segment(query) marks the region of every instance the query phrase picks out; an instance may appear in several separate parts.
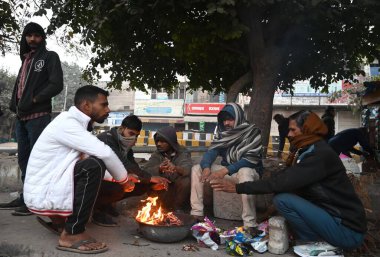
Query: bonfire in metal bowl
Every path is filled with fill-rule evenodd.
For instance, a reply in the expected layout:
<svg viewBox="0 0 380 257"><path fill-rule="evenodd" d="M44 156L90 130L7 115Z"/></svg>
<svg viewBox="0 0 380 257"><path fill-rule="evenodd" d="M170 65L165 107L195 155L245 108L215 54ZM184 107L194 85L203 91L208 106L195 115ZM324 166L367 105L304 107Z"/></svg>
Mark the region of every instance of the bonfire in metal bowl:
<svg viewBox="0 0 380 257"><path fill-rule="evenodd" d="M158 197L149 197L145 200L142 201L147 203L145 205L140 211L139 209L136 219L139 222L152 225L156 225L163 226L163 225L170 226L179 226L183 225L183 222L172 212L164 212L161 207L157 203Z"/></svg>

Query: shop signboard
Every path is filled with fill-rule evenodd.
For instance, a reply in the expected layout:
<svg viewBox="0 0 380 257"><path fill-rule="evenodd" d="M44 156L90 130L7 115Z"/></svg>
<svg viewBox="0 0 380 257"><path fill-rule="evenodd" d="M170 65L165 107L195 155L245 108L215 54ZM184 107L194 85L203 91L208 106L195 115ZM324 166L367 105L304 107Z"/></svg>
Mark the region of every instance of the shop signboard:
<svg viewBox="0 0 380 257"><path fill-rule="evenodd" d="M107 125L110 126L120 126L122 122L123 119L131 113L129 112L110 112L108 117L107 118Z"/></svg>
<svg viewBox="0 0 380 257"><path fill-rule="evenodd" d="M226 103L188 103L190 104L185 104L185 114L196 115L216 115L221 111L225 104Z"/></svg>
<svg viewBox="0 0 380 257"><path fill-rule="evenodd" d="M136 99L135 104L134 114L138 116L163 117L183 117L183 109L184 101L183 99L163 100L152 99L148 100Z"/></svg>

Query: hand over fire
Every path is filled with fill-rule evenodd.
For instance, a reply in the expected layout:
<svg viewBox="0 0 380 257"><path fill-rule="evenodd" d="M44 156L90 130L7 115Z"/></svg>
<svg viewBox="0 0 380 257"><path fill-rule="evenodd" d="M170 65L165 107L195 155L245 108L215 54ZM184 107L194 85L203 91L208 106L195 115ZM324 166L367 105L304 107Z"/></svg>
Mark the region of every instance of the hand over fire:
<svg viewBox="0 0 380 257"><path fill-rule="evenodd" d="M161 163L160 167L160 171L163 173L175 173L176 171L176 167L169 159L165 158L165 160Z"/></svg>
<svg viewBox="0 0 380 257"><path fill-rule="evenodd" d="M216 191L222 191L232 193L236 193L236 184L234 181L227 179L219 179L211 181L210 180L211 187Z"/></svg>
<svg viewBox="0 0 380 257"><path fill-rule="evenodd" d="M156 191L163 190L168 190L168 184L171 183L169 180L163 177L157 176L152 176L150 180L150 184L151 183L155 184L151 186L152 189Z"/></svg>
<svg viewBox="0 0 380 257"><path fill-rule="evenodd" d="M123 183L124 192L130 192L134 190L135 184L135 183L139 183L140 181L138 177L134 174L129 174L128 176L128 180L124 185Z"/></svg>

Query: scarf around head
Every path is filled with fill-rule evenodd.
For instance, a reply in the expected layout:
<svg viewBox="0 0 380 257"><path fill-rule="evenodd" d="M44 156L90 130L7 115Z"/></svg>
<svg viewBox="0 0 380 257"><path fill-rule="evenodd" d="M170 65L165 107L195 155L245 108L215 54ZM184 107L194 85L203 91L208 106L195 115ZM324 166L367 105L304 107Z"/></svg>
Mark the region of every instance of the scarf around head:
<svg viewBox="0 0 380 257"><path fill-rule="evenodd" d="M225 131L222 120L220 120L218 114L218 129L217 134L209 149L219 149L223 148L227 149L226 154L226 161L230 164L234 163L242 159L245 159L251 163L256 164L261 160L262 153L261 130L251 123L250 125L244 116L244 112L240 106L235 103L227 103L222 110L229 112L231 116L235 118L235 124L233 129Z"/></svg>
<svg viewBox="0 0 380 257"><path fill-rule="evenodd" d="M322 120L315 113L311 112L305 121L301 130L302 134L295 137L290 140L291 147L293 150L289 155L286 161L287 166L291 166L295 163L298 152L303 148L323 139L324 135L326 135L328 130L326 126Z"/></svg>

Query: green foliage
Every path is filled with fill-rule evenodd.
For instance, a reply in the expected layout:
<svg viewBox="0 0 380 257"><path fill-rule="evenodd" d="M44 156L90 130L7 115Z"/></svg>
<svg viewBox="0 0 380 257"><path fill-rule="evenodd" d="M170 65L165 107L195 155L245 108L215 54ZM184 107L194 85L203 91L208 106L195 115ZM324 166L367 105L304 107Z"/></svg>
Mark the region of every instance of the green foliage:
<svg viewBox="0 0 380 257"><path fill-rule="evenodd" d="M11 46L17 42L18 35L19 29L15 16L15 10L24 8L24 5L18 1L12 0L8 1L0 0L0 50L3 55L9 50Z"/></svg>
<svg viewBox="0 0 380 257"><path fill-rule="evenodd" d="M82 44L91 45L94 56L84 75L89 79L99 76L97 68L101 67L111 73L112 87L120 88L122 81L129 80L132 88L144 89L144 85L155 88L165 88L169 90L178 83L175 74L186 75L189 79L191 88L213 89L217 91L227 91L233 82L248 71L253 70L253 76L275 76L276 87L288 91L295 80L311 79L312 86L326 89L329 83L346 78L362 72L360 66L364 56L370 61L379 55L376 46L380 45L379 15L377 11L379 7L378 1L367 0L339 1L319 0L321 1L221 0L213 2L202 0L167 1L117 0L80 0L76 1L60 0L43 0L39 14L48 9L54 11L49 33L66 24L72 28L72 33L82 34ZM243 91L248 92L253 85L248 85Z"/></svg>

